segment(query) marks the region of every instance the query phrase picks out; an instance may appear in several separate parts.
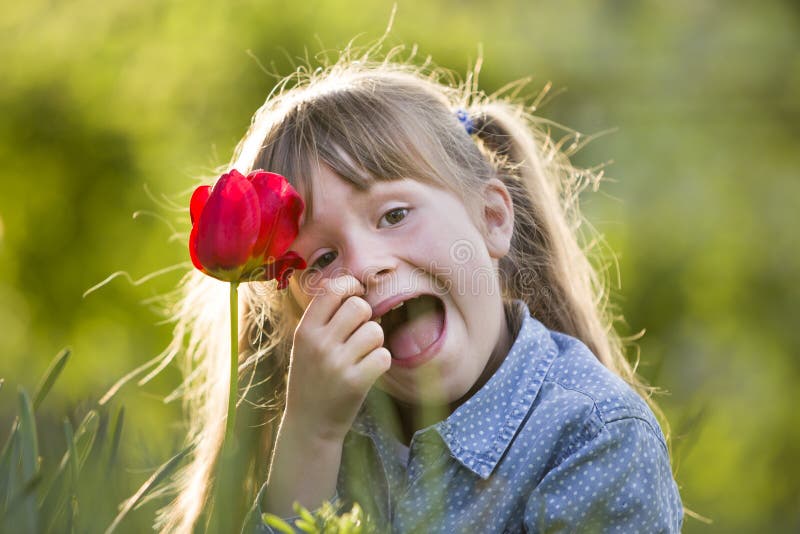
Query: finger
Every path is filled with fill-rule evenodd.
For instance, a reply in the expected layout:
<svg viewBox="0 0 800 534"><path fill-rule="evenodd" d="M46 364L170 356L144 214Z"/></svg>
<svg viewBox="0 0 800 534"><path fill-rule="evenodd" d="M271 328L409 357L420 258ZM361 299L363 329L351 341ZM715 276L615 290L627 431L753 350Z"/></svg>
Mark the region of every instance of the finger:
<svg viewBox="0 0 800 534"><path fill-rule="evenodd" d="M352 369L355 374L358 385L365 390L372 386L378 378L390 369L391 365L391 355L389 351L386 347L378 347L362 358Z"/></svg>
<svg viewBox="0 0 800 534"><path fill-rule="evenodd" d="M319 293L313 297L306 310L303 316L303 321L309 324L320 325L324 325L328 323L339 308L344 300L353 295L359 295L363 294L365 290L362 284L355 277L346 275L325 281Z"/></svg>
<svg viewBox="0 0 800 534"><path fill-rule="evenodd" d="M357 328L347 340L344 345L345 349L345 353L349 355L350 363L356 364L367 355L383 345L384 337L383 330L377 322L368 320Z"/></svg>
<svg viewBox="0 0 800 534"><path fill-rule="evenodd" d="M329 322L327 327L336 341L346 343L356 330L369 321L372 315L372 308L364 299L359 296L354 295L349 297L344 300ZM379 325L375 323L378 329L380 329Z"/></svg>

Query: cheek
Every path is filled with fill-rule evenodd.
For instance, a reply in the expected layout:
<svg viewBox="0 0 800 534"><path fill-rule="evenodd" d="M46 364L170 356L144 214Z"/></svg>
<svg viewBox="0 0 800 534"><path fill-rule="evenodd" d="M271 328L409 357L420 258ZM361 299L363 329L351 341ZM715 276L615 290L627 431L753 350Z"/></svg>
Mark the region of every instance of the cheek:
<svg viewBox="0 0 800 534"><path fill-rule="evenodd" d="M487 296L496 295L498 291L497 285L498 274L494 264L490 257L483 241L473 236L469 239L456 240L446 251L447 271L448 281L453 292L462 298L475 299L482 299Z"/></svg>
<svg viewBox="0 0 800 534"><path fill-rule="evenodd" d="M453 248L458 246L459 242L460 233L449 227L446 221L436 220L426 224L418 224L412 227L397 240L391 243L393 250L403 251L419 266L426 266L435 271L439 268L447 268L451 263L451 252Z"/></svg>
<svg viewBox="0 0 800 534"><path fill-rule="evenodd" d="M487 254L485 244L476 228L461 228L443 228L439 237L433 240L426 240L423 252L429 260L439 265L447 271L454 270L460 271L471 270L487 263Z"/></svg>
<svg viewBox="0 0 800 534"><path fill-rule="evenodd" d="M288 288L291 297L298 306L303 310L307 307L311 300L313 294L309 292L303 283L292 277L290 280Z"/></svg>

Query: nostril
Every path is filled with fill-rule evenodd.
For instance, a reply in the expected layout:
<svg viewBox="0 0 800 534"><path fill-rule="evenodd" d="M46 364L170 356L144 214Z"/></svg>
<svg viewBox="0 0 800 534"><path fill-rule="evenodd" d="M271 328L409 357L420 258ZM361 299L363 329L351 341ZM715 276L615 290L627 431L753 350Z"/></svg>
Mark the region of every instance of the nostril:
<svg viewBox="0 0 800 534"><path fill-rule="evenodd" d="M385 278L385 277L391 273L391 269L386 268L382 269L375 269L366 271L362 279L365 281L373 281Z"/></svg>

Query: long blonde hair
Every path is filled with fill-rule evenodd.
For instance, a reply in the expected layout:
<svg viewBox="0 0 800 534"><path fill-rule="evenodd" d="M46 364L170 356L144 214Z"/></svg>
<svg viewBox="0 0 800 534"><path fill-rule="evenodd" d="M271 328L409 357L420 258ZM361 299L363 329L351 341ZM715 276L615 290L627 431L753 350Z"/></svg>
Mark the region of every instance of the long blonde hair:
<svg viewBox="0 0 800 534"><path fill-rule="evenodd" d="M517 102L512 90L489 96L477 90L477 69L458 85L443 71L397 61L393 52L380 62L348 50L334 63L318 70L300 69L280 83L254 117L250 129L239 144L229 166L245 173L258 167L285 175L309 201L314 166L324 162L344 179L361 188L373 181L413 177L459 193L467 206L474 206L479 184L495 176L503 181L513 197L515 222L510 253L499 262L504 299L524 299L533 315L549 328L582 339L604 365L623 378L660 413L649 397L653 390L642 383L627 360L609 308L607 281L592 264L592 237L578 210L578 193L589 184L596 185L601 173L574 167L568 160L579 144L573 134L554 140L549 123L533 115L534 107ZM176 322L173 351L183 353L185 381L181 391L189 419L189 442L195 446L191 460L176 481L178 497L160 513L160 528L170 532L191 532L207 500L224 431L227 403L228 359L227 285L195 272L188 274L182 286L183 297L174 311ZM274 290L274 283L253 283L240 286L240 400L237 431L247 459L246 492L252 498L266 471L284 402L291 338L301 312L285 293ZM456 117L458 109L466 114L474 132L471 136Z"/></svg>

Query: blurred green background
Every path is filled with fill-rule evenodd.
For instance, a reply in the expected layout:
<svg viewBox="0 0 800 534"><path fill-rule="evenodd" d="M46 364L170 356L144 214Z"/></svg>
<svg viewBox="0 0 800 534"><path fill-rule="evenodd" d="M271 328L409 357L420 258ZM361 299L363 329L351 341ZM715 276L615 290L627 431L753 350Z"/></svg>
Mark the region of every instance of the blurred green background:
<svg viewBox="0 0 800 534"><path fill-rule="evenodd" d="M685 505L714 523L687 518L684 532L800 532L800 362L798 214L800 203L800 7L793 1L729 2L719 1L401 1L387 44L419 44L419 58L430 54L437 64L463 74L483 50L482 88L490 92L513 80L531 75L531 95L552 80L555 96L540 115L588 134L617 129L591 142L575 159L579 165L605 164L609 178L600 193L583 195L585 211L618 255L622 285L615 290L617 304L627 319L626 334L647 330L640 342L642 375L670 393L658 399L673 426L673 460ZM174 270L136 287L119 278L84 299L83 292L115 271L126 270L134 279L188 260L184 239L170 239L174 230L188 232L188 213L166 209L163 196L185 205L196 178L226 161L279 74L288 74L298 58L339 49L355 36L364 45L380 37L390 18L392 3L233 1L51 1L5 2L0 25L0 375L6 382L0 393L0 440L4 440L16 407L16 385L34 386L57 350L70 345L75 353L44 407L39 429L44 451L64 449L59 420L76 416L126 372L159 353L167 345L171 327L163 325L153 298L173 288L184 270ZM148 385L125 387L117 401L127 407L123 454L128 480L118 492L128 496L181 442L180 406L162 400L178 383L178 372L171 367ZM133 521L148 526L154 507L145 507ZM113 518L116 501L93 504ZM138 210L159 215L132 218Z"/></svg>

